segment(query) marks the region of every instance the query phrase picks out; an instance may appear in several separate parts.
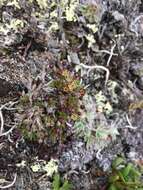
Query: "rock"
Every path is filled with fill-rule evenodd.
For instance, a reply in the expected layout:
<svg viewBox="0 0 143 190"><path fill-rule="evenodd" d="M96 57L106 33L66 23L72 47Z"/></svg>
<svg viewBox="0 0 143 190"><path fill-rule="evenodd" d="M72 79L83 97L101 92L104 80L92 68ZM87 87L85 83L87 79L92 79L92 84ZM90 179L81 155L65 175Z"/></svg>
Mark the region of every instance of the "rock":
<svg viewBox="0 0 143 190"><path fill-rule="evenodd" d="M131 23L130 26L130 30L136 34L136 36L137 36L141 35L142 37L143 29L143 15L141 15L137 16Z"/></svg>
<svg viewBox="0 0 143 190"><path fill-rule="evenodd" d="M143 90L143 76L141 77L139 77L139 79L137 81L138 88L141 90Z"/></svg>
<svg viewBox="0 0 143 190"><path fill-rule="evenodd" d="M143 64L138 64L134 63L136 64L132 64L130 68L130 72L134 75L140 77L142 77L143 75Z"/></svg>
<svg viewBox="0 0 143 190"><path fill-rule="evenodd" d="M115 20L117 21L121 21L125 22L125 18L123 14L119 13L118 11L114 11L112 14Z"/></svg>
<svg viewBox="0 0 143 190"><path fill-rule="evenodd" d="M61 155L60 160L59 169L61 172L71 170L69 169L74 170L78 169L81 170L85 165L86 164L93 160L95 158L96 154L93 150L90 149L86 149L85 144L79 141L74 141L76 142L72 142L72 147Z"/></svg>
<svg viewBox="0 0 143 190"><path fill-rule="evenodd" d="M70 55L69 59L71 59L69 61L77 65L81 64L80 63L80 61L77 53L75 52L69 52L69 57Z"/></svg>
<svg viewBox="0 0 143 190"><path fill-rule="evenodd" d="M133 75L137 77L137 87L141 90L143 90L143 64L141 63L137 64L132 64L130 68L130 73Z"/></svg>

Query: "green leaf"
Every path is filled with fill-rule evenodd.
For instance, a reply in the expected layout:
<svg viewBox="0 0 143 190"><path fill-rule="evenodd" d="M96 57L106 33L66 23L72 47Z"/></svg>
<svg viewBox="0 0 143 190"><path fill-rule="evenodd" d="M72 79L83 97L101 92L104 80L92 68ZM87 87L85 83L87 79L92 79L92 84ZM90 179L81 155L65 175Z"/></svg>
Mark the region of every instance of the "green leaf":
<svg viewBox="0 0 143 190"><path fill-rule="evenodd" d="M140 170L131 163L126 163L124 159L120 157L119 157L115 159L112 164L112 173L109 177L108 181L110 185L110 189L109 187L108 190L115 190L116 187L116 190L143 190L143 184L141 178L141 174Z"/></svg>
<svg viewBox="0 0 143 190"><path fill-rule="evenodd" d="M85 126L84 122L80 121L76 121L78 122L75 122L74 126L76 134L78 134L80 136L81 135L82 137L84 130L85 132Z"/></svg>
<svg viewBox="0 0 143 190"><path fill-rule="evenodd" d="M115 174L116 175L111 175L109 179L109 182L112 183L113 183L119 180L120 179L119 175Z"/></svg>
<svg viewBox="0 0 143 190"><path fill-rule="evenodd" d="M54 176L54 180L52 184L53 188L53 190L59 190L60 186L60 175L59 174L55 174Z"/></svg>
<svg viewBox="0 0 143 190"><path fill-rule="evenodd" d="M112 163L112 167L115 169L117 169L118 166L122 164L125 164L125 160L121 157L119 157L115 159Z"/></svg>
<svg viewBox="0 0 143 190"><path fill-rule="evenodd" d="M65 181L63 185L60 189L61 190L71 190L72 186L68 181Z"/></svg>
<svg viewBox="0 0 143 190"><path fill-rule="evenodd" d="M121 170L121 172L124 178L126 178L129 174L132 169L133 166L130 162L126 167Z"/></svg>
<svg viewBox="0 0 143 190"><path fill-rule="evenodd" d="M72 186L67 180L63 182L63 186L61 183L60 175L59 174L55 174L54 177L54 179L52 185L52 190L71 190Z"/></svg>
<svg viewBox="0 0 143 190"><path fill-rule="evenodd" d="M117 189L115 185L110 185L109 189L107 190L118 190L118 187Z"/></svg>
<svg viewBox="0 0 143 190"><path fill-rule="evenodd" d="M140 178L141 177L141 173L138 169L137 171L137 167L136 169L133 165L132 168L130 172L131 175L135 177L133 178Z"/></svg>

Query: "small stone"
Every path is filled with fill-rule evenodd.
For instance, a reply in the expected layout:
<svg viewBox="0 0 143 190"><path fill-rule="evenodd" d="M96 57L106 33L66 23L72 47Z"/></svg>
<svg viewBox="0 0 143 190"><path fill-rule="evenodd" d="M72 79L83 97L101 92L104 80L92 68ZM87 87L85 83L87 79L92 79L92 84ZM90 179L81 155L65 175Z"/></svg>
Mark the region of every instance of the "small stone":
<svg viewBox="0 0 143 190"><path fill-rule="evenodd" d="M131 64L130 71L132 74L137 76L142 77L143 75L143 64Z"/></svg>
<svg viewBox="0 0 143 190"><path fill-rule="evenodd" d="M123 21L124 23L125 19L124 15L118 12L119 11L114 11L112 14L114 17L116 21Z"/></svg>
<svg viewBox="0 0 143 190"><path fill-rule="evenodd" d="M75 64L79 65L80 63L80 61L77 53L75 52L70 52L69 58L70 60L69 61Z"/></svg>
<svg viewBox="0 0 143 190"><path fill-rule="evenodd" d="M143 15L140 15L138 16L131 22L130 27L131 31L135 33L137 37L138 36L141 35L142 37L143 31Z"/></svg>

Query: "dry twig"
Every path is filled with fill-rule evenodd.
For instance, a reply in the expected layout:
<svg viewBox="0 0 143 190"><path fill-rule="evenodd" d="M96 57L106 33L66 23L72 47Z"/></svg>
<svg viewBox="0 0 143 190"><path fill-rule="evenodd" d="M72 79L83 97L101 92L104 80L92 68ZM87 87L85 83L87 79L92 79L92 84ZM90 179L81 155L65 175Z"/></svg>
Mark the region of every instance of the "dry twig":
<svg viewBox="0 0 143 190"><path fill-rule="evenodd" d="M138 127L133 127L130 120L129 119L128 115L126 113L126 118L129 125L126 125L126 127L131 129L136 130L137 128Z"/></svg>
<svg viewBox="0 0 143 190"><path fill-rule="evenodd" d="M0 185L0 189L7 189L11 187L15 184L17 177L17 173L16 173L13 180L10 184L3 186Z"/></svg>
<svg viewBox="0 0 143 190"><path fill-rule="evenodd" d="M83 66L82 67L89 70L89 72L92 70L97 69L101 69L105 71L106 71L106 75L105 84L106 85L108 81L110 72L109 71L106 67L98 65L91 66L83 64L84 63L80 63L79 66Z"/></svg>
<svg viewBox="0 0 143 190"><path fill-rule="evenodd" d="M13 104L14 105L18 102L9 102L5 104L0 107L0 120L1 124L0 129L0 137L3 136L5 136L12 132L12 131L15 127L17 125L15 125L10 129L7 131L3 133L4 127L4 120L2 111L3 109L10 110L14 110L17 108L13 108Z"/></svg>
<svg viewBox="0 0 143 190"><path fill-rule="evenodd" d="M116 46L116 44L115 42L111 49L110 54L110 55L107 62L107 66L109 66L111 60L113 55L114 55L114 52L113 52Z"/></svg>

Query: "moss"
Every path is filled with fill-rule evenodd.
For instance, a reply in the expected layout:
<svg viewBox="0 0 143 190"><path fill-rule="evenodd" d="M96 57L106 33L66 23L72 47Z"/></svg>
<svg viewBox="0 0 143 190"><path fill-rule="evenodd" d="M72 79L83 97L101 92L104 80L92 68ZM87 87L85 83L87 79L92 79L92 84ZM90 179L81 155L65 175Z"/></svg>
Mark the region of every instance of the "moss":
<svg viewBox="0 0 143 190"><path fill-rule="evenodd" d="M53 93L45 93L44 88L45 82L39 81L37 87L33 88L25 95L20 98L20 102L18 106L20 108L19 110L20 128L21 132L25 139L33 140L39 141L37 142L48 141L55 143L58 141L63 141L67 138L68 132L67 134L68 129L67 122L74 122L78 119L80 102L79 104L80 92L82 88L79 84L79 81L72 73L66 69L61 71L57 70L54 74L56 79L51 83L50 89L51 87L53 89ZM36 81L33 81L32 84L35 85Z"/></svg>
<svg viewBox="0 0 143 190"><path fill-rule="evenodd" d="M37 139L37 135L36 132L31 131L30 134L27 129L27 126L24 122L20 127L21 132L24 137L26 140L35 141Z"/></svg>
<svg viewBox="0 0 143 190"><path fill-rule="evenodd" d="M80 10L82 14L87 20L89 23L98 23L99 21L99 16L101 13L101 7L98 5L88 4L90 5L84 5L80 7Z"/></svg>
<svg viewBox="0 0 143 190"><path fill-rule="evenodd" d="M28 95L24 95L20 97L20 104L23 105L27 105L25 104L29 103L29 96Z"/></svg>

